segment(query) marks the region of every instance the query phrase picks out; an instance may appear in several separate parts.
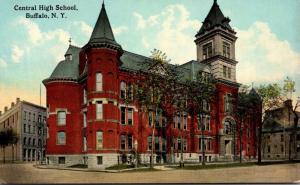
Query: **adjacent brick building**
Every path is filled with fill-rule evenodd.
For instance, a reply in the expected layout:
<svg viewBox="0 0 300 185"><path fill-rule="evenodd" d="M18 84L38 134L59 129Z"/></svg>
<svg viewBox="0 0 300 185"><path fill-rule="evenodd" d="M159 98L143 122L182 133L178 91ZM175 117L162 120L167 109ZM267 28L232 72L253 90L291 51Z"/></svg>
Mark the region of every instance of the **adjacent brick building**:
<svg viewBox="0 0 300 185"><path fill-rule="evenodd" d="M5 147L5 159L9 161L15 160L18 161L33 161L42 160L45 155L46 135L47 131L46 126L46 108L26 101L22 101L17 97L16 102L11 102L11 107L4 107L4 112L0 111L0 130L12 129L16 133L18 138L18 143L14 146L9 146ZM0 160L3 160L4 154L1 149L0 156Z"/></svg>
<svg viewBox="0 0 300 185"><path fill-rule="evenodd" d="M81 47L70 45L65 55L65 60L61 61L54 70L50 77L43 81L47 91L47 97L49 137L47 141L47 159L49 164L71 165L76 164L87 164L91 168L102 168L116 164L121 163L123 154L128 154L136 148L142 163L149 163L151 147L155 147L155 162L179 162L181 150L183 150L183 157L185 161L196 162L203 160L201 154L201 133L196 116L183 113L175 113L172 121L168 123L162 114L158 122L154 123L153 114L140 112L134 99L127 105L124 101L124 96L133 97L133 85L136 79L135 72L143 69L141 64L151 61L150 58L124 50L114 37L105 8L103 4L98 18L89 41L85 46ZM230 99L237 99L238 90L240 85L236 80L236 66L235 49L236 33L229 24L230 20L223 15L216 0L213 5L196 36L195 41L197 48L197 59L188 62L180 66L179 72L184 73L183 77L192 78L197 73L203 71L211 73L217 78L217 90L214 103L207 106L211 111L211 115L204 118L205 126L205 161L232 160L234 154L238 154L239 146L238 135L233 128L237 128L237 116L229 110L235 109L236 105L232 105ZM248 134L243 134L244 155L255 157L256 122L249 122ZM155 140L155 146L151 145L151 124L157 124ZM162 135L161 129L165 132L166 136Z"/></svg>

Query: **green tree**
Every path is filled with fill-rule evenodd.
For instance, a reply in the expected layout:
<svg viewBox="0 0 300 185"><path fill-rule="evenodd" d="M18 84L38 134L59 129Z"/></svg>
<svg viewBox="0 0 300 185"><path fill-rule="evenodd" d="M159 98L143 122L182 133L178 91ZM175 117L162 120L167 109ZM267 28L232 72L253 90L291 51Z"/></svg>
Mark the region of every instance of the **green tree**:
<svg viewBox="0 0 300 185"><path fill-rule="evenodd" d="M3 163L5 163L5 156L6 158L5 154L5 150L6 146L8 146L9 142L9 139L6 131L0 131L0 147L2 148L3 156Z"/></svg>
<svg viewBox="0 0 300 185"><path fill-rule="evenodd" d="M201 130L201 138L202 158L202 165L205 165L205 159L204 138L204 116L209 115L210 115L210 105L213 101L216 93L215 81L214 77L210 74L205 72L200 72L196 74L196 76L192 79L187 81L186 84L188 91L187 91L189 106L191 106L192 111L197 115L198 125L200 126Z"/></svg>
<svg viewBox="0 0 300 185"><path fill-rule="evenodd" d="M9 129L5 131L7 132L6 133L8 141L8 146L9 144L12 148L12 163L14 160L14 148L18 141L18 137L17 134L12 130L14 129Z"/></svg>
<svg viewBox="0 0 300 185"><path fill-rule="evenodd" d="M292 159L293 161L292 152L292 147L296 152L296 139L298 123L299 119L299 115L298 115L296 110L300 107L300 97L298 97L298 99L294 107L292 104L292 95L294 91L295 93L295 81L288 77L286 77L286 78L284 81L283 90L285 97L287 101L290 101L290 105L288 105L289 120L290 118L290 114L293 114L293 128L290 135L289 142L289 152L288 154L290 162ZM294 143L294 146L291 145Z"/></svg>
<svg viewBox="0 0 300 185"><path fill-rule="evenodd" d="M257 88L257 91L260 97L262 106L262 110L261 115L262 113L262 119L258 126L258 162L260 165L261 161L261 157L262 133L262 127L265 122L270 118L271 114L269 114L270 110L271 110L280 106L281 106L282 102L282 89L277 83L273 83L275 84L261 85ZM257 114L260 114L258 111Z"/></svg>

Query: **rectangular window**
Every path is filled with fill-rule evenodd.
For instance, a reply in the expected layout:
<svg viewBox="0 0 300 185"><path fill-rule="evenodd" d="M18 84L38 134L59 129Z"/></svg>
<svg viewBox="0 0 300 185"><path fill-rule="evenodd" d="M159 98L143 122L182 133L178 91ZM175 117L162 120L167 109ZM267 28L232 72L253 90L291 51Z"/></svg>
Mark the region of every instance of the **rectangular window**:
<svg viewBox="0 0 300 185"><path fill-rule="evenodd" d="M86 128L87 126L87 113L85 111L83 114L83 127Z"/></svg>
<svg viewBox="0 0 300 185"><path fill-rule="evenodd" d="M148 120L149 124L148 122L149 127L152 127L153 123L153 113L151 112L149 112L148 116Z"/></svg>
<svg viewBox="0 0 300 185"><path fill-rule="evenodd" d="M227 69L228 75L227 77L230 79L231 79L231 68L228 67Z"/></svg>
<svg viewBox="0 0 300 185"><path fill-rule="evenodd" d="M23 125L24 133L26 133L26 124Z"/></svg>
<svg viewBox="0 0 300 185"><path fill-rule="evenodd" d="M28 119L29 122L31 119L31 112L29 112Z"/></svg>
<svg viewBox="0 0 300 185"><path fill-rule="evenodd" d="M38 122L41 123L41 115L39 115L38 118Z"/></svg>
<svg viewBox="0 0 300 185"><path fill-rule="evenodd" d="M133 142L132 135L128 135L128 148L129 150L133 149Z"/></svg>
<svg viewBox="0 0 300 185"><path fill-rule="evenodd" d="M122 150L125 150L126 148L126 136L125 135L121 135L120 138L120 146Z"/></svg>
<svg viewBox="0 0 300 185"><path fill-rule="evenodd" d="M96 134L96 149L99 150L103 148L103 132L101 131L97 131Z"/></svg>
<svg viewBox="0 0 300 185"><path fill-rule="evenodd" d="M102 73L96 73L96 91L102 91L102 85L103 87L102 80Z"/></svg>
<svg viewBox="0 0 300 185"><path fill-rule="evenodd" d="M159 151L160 150L159 137L157 136L155 136L155 145L154 150Z"/></svg>
<svg viewBox="0 0 300 185"><path fill-rule="evenodd" d="M87 102L87 93L85 87L83 90L83 103L86 104Z"/></svg>
<svg viewBox="0 0 300 185"><path fill-rule="evenodd" d="M128 125L132 125L133 123L133 109L132 108L128 108Z"/></svg>
<svg viewBox="0 0 300 185"><path fill-rule="evenodd" d="M128 98L129 100L133 100L133 85L132 84L128 84Z"/></svg>
<svg viewBox="0 0 300 185"><path fill-rule="evenodd" d="M126 107L121 107L121 124L124 125L126 124Z"/></svg>
<svg viewBox="0 0 300 185"><path fill-rule="evenodd" d="M57 124L60 125L65 125L66 123L66 112L64 111L58 111L57 116Z"/></svg>
<svg viewBox="0 0 300 185"><path fill-rule="evenodd" d="M152 136L148 136L147 140L148 142L148 150L152 150Z"/></svg>
<svg viewBox="0 0 300 185"><path fill-rule="evenodd" d="M181 138L178 138L177 141L177 148L180 152L181 150L182 146L181 148L182 143L181 142Z"/></svg>
<svg viewBox="0 0 300 185"><path fill-rule="evenodd" d="M102 102L96 102L96 119L103 119L103 106Z"/></svg>
<svg viewBox="0 0 300 185"><path fill-rule="evenodd" d="M103 156L97 156L97 163L98 165L102 165L103 163Z"/></svg>
<svg viewBox="0 0 300 185"><path fill-rule="evenodd" d="M271 151L271 148L269 144L267 147L268 153L272 152Z"/></svg>
<svg viewBox="0 0 300 185"><path fill-rule="evenodd" d="M187 151L187 140L185 139L183 139L183 151Z"/></svg>
<svg viewBox="0 0 300 185"><path fill-rule="evenodd" d="M300 141L300 134L297 134L296 139L298 141Z"/></svg>
<svg viewBox="0 0 300 185"><path fill-rule="evenodd" d="M61 164L65 164L65 157L58 157L58 163Z"/></svg>
<svg viewBox="0 0 300 185"><path fill-rule="evenodd" d="M184 115L183 120L183 124L184 128L182 129L186 130L187 128L187 115Z"/></svg>
<svg viewBox="0 0 300 185"><path fill-rule="evenodd" d="M281 142L284 142L284 135L281 135Z"/></svg>
<svg viewBox="0 0 300 185"><path fill-rule="evenodd" d="M225 77L226 79L227 75L227 67L225 66L223 66L223 77Z"/></svg>
<svg viewBox="0 0 300 185"><path fill-rule="evenodd" d="M212 57L212 43L208 43L204 45L203 48L203 59L206 59Z"/></svg>
<svg viewBox="0 0 300 185"><path fill-rule="evenodd" d="M181 117L178 113L177 118L177 127L178 129L182 129L181 124Z"/></svg>
<svg viewBox="0 0 300 185"><path fill-rule="evenodd" d="M284 151L284 147L285 146L281 145L281 150L282 154Z"/></svg>
<svg viewBox="0 0 300 185"><path fill-rule="evenodd" d="M126 97L126 84L123 80L120 84L120 97L121 99L125 99Z"/></svg>
<svg viewBox="0 0 300 185"><path fill-rule="evenodd" d="M35 125L34 127L33 125L33 133L35 133L36 129Z"/></svg>
<svg viewBox="0 0 300 185"><path fill-rule="evenodd" d="M35 113L33 113L33 122L35 122Z"/></svg>
<svg viewBox="0 0 300 185"><path fill-rule="evenodd" d="M57 144L60 145L65 145L66 143L66 139L65 132L61 131L62 132L58 132L57 135Z"/></svg>
<svg viewBox="0 0 300 185"><path fill-rule="evenodd" d="M31 125L28 125L28 133L31 133Z"/></svg>
<svg viewBox="0 0 300 185"><path fill-rule="evenodd" d="M83 151L87 151L87 141L86 137L83 137Z"/></svg>
<svg viewBox="0 0 300 185"><path fill-rule="evenodd" d="M24 111L24 120L28 119L25 117L27 117L27 113L28 112Z"/></svg>
<svg viewBox="0 0 300 185"><path fill-rule="evenodd" d="M223 56L227 58L230 58L230 44L226 42L223 42Z"/></svg>

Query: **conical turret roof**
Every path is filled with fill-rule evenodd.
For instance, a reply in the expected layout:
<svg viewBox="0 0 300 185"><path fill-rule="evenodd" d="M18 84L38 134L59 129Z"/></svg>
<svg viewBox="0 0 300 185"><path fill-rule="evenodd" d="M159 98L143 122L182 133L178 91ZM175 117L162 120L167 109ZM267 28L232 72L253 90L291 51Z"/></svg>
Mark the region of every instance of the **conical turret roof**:
<svg viewBox="0 0 300 185"><path fill-rule="evenodd" d="M115 49L122 50L121 46L115 41L114 35L108 18L105 7L104 3L103 2L101 10L96 23L95 25L89 41L87 45L101 47L106 47Z"/></svg>
<svg viewBox="0 0 300 185"><path fill-rule="evenodd" d="M217 2L217 0L214 0L214 2L212 6L199 31L198 34L200 34L215 27L216 26L220 26L231 31L233 31L233 30L229 24L230 20L228 17L225 17L220 8Z"/></svg>

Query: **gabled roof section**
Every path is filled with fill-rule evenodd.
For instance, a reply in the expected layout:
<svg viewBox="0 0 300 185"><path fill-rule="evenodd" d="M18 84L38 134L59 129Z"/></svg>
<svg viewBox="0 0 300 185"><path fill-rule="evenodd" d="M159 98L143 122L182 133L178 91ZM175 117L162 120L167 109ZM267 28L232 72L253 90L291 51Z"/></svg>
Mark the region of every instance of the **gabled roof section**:
<svg viewBox="0 0 300 185"><path fill-rule="evenodd" d="M120 49L121 51L121 47L115 40L111 26L108 18L104 4L103 2L102 7L99 16L93 30L92 34L88 43L88 45L96 46L101 47L106 47L116 49Z"/></svg>
<svg viewBox="0 0 300 185"><path fill-rule="evenodd" d="M203 33L208 30L212 29L213 28L216 26L220 26L227 30L234 31L229 24L230 20L228 17L225 17L220 8L217 2L217 0L214 0L214 2L210 10L201 27L197 35Z"/></svg>

